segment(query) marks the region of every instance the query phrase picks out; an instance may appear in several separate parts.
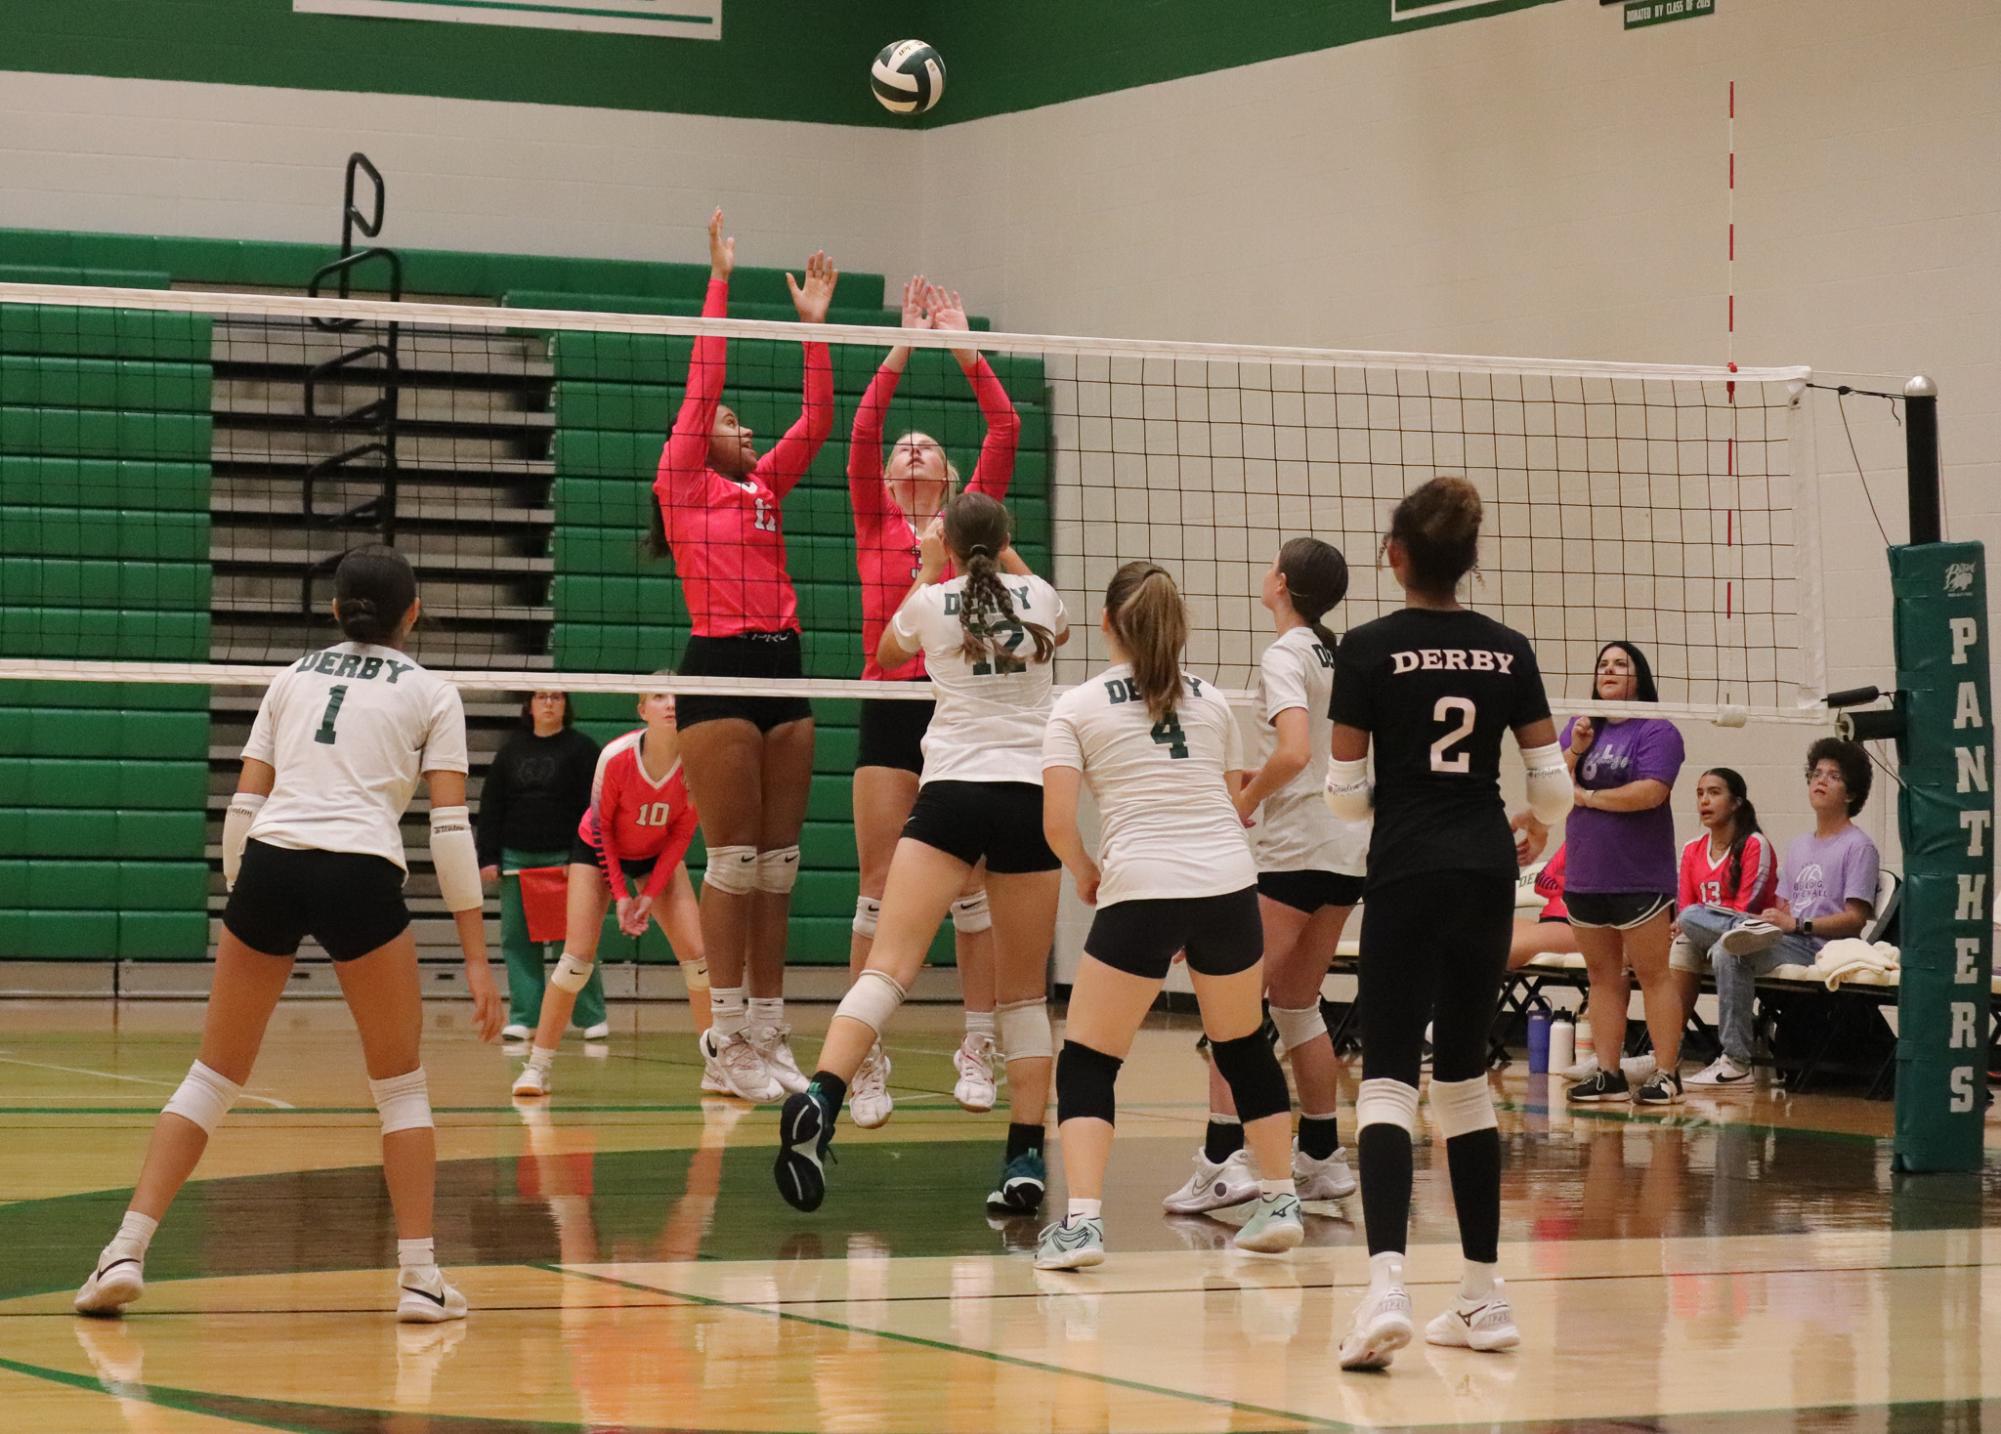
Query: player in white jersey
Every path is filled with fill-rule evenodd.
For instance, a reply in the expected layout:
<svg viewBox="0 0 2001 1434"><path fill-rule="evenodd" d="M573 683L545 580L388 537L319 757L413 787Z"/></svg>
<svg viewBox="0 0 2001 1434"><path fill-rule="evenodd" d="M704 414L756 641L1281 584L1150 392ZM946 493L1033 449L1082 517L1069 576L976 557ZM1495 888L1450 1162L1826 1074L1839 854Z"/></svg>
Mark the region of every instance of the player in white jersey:
<svg viewBox="0 0 2001 1434"><path fill-rule="evenodd" d="M1069 631L1061 599L1048 583L1031 573L1010 545L1008 513L993 497L971 490L952 499L923 536L918 576L882 636L877 655L882 667L895 668L922 653L938 698L924 739L921 787L892 860L869 960L835 1014L808 1089L785 1102L775 1177L783 1198L800 1210L817 1209L826 1191L823 1161L842 1103L919 971L934 934L974 868L984 859L996 954L997 1031L1010 1087L1011 1124L1001 1177L987 1203L999 1214L1028 1214L1040 1206L1047 1175L1042 1152L1052 1050L1044 981L1060 888L1060 864L1043 837L1041 749L1052 698L1051 659ZM940 582L948 555L960 576Z"/></svg>
<svg viewBox="0 0 2001 1434"><path fill-rule="evenodd" d="M431 848L441 891L455 918L480 1039L495 1040L504 1014L487 963L478 862L466 802L467 750L462 706L455 688L408 658L402 648L419 612L413 573L399 552L375 545L350 552L337 569L334 614L348 640L304 657L272 680L255 721L223 830L223 871L230 890L198 1059L157 1120L138 1183L123 1222L73 1303L81 1314L114 1316L144 1292L143 1265L152 1235L248 1077L303 936L312 935L329 954L356 1024L381 1123L384 1169L398 1232L398 1319L429 1323L464 1317L467 1303L436 1266L432 1237L436 1155L432 1114L419 1049L422 1014L416 954L401 890L407 869L398 825L422 775L431 799Z"/></svg>
<svg viewBox="0 0 2001 1434"><path fill-rule="evenodd" d="M1304 1236L1289 1152L1290 1102L1284 1075L1261 1030L1264 977L1255 865L1233 798L1245 766L1236 718L1220 694L1179 667L1187 636L1187 613L1170 575L1159 566L1137 561L1121 567L1107 588L1102 624L1114 666L1065 694L1051 716L1043 750L1046 836L1076 881L1080 898L1098 908L1072 988L1056 1088L1069 1199L1066 1217L1042 1231L1036 1262L1040 1269L1078 1269L1103 1261L1102 1188L1114 1135L1116 1075L1177 951L1185 953L1214 1061L1232 1091L1259 1174L1255 1206L1235 1240L1240 1249L1274 1253L1297 1246ZM1088 782L1103 822L1098 862L1087 853L1077 823L1079 788Z"/></svg>
<svg viewBox="0 0 2001 1434"><path fill-rule="evenodd" d="M1340 1143L1336 1116L1338 1069L1319 998L1348 917L1361 897L1371 824L1334 818L1323 799L1332 723L1327 715L1337 640L1320 621L1348 591L1348 569L1341 551L1314 537L1286 541L1262 580L1261 602L1272 615L1277 637L1261 656L1258 683L1260 764L1236 797L1236 808L1252 832L1264 940L1270 1016L1291 1061L1301 1107L1293 1170L1301 1200L1336 1200L1353 1194L1357 1187ZM1239 1204L1256 1197L1258 1182L1223 1075L1211 1064L1209 1124L1189 1180L1162 1201L1169 1213L1190 1214Z"/></svg>

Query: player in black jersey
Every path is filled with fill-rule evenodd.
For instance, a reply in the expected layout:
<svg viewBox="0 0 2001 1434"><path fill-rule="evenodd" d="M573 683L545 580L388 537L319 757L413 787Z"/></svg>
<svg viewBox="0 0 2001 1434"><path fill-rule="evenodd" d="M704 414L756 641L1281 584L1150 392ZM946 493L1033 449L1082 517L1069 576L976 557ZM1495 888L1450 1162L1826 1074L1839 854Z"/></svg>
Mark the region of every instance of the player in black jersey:
<svg viewBox="0 0 2001 1434"><path fill-rule="evenodd" d="M1338 648L1330 715L1334 724L1326 800L1337 816L1356 821L1370 814L1369 748L1375 742L1374 822L1359 944L1364 1076L1357 1103L1357 1141L1372 1280L1339 1356L1344 1368L1382 1368L1414 1334L1402 1270L1407 1234L1421 1047L1427 1020L1433 1023L1432 1117L1444 1135L1466 1267L1457 1302L1426 1326L1430 1343L1484 1350L1510 1349L1520 1338L1497 1278L1500 1142L1486 1069L1486 1048L1512 935L1517 856L1498 780L1503 732L1513 730L1528 766L1530 806L1551 822L1570 810L1571 794L1534 651L1524 636L1458 603L1457 584L1476 564L1482 505L1476 489L1464 478L1440 477L1413 491L1397 507L1383 552L1407 599L1403 610L1351 630Z"/></svg>

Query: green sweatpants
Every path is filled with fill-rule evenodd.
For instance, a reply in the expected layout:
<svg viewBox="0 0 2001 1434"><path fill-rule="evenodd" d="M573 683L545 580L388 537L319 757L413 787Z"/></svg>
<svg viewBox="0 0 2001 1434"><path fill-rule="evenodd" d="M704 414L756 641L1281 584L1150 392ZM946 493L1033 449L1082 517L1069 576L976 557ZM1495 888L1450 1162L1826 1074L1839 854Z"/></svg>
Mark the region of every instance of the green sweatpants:
<svg viewBox="0 0 2001 1434"><path fill-rule="evenodd" d="M502 951L508 973L509 1024L534 1028L538 1025L546 977L546 962L561 956L562 942L537 943L530 940L518 877L512 874L522 868L568 865L568 851L538 853L503 850L501 889ZM606 1021L606 1010L601 967L594 967L586 984L578 994L571 1023L580 1030Z"/></svg>

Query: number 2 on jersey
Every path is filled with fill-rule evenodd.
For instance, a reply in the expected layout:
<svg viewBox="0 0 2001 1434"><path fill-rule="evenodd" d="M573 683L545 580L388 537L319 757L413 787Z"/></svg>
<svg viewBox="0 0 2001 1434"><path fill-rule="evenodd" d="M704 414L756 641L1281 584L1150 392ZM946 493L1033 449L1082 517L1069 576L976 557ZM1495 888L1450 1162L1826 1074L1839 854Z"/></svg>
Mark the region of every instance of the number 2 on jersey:
<svg viewBox="0 0 2001 1434"><path fill-rule="evenodd" d="M1433 772L1464 775L1470 773L1470 753L1448 754L1451 748L1471 736L1475 728L1476 710L1474 701L1464 697L1447 696L1439 698L1434 709L1433 720L1441 725L1452 721L1456 713L1459 723L1432 742L1430 766Z"/></svg>
<svg viewBox="0 0 2001 1434"><path fill-rule="evenodd" d="M322 716L322 720L314 739L317 743L331 745L337 741L335 723L348 689L345 683L330 688L327 704Z"/></svg>

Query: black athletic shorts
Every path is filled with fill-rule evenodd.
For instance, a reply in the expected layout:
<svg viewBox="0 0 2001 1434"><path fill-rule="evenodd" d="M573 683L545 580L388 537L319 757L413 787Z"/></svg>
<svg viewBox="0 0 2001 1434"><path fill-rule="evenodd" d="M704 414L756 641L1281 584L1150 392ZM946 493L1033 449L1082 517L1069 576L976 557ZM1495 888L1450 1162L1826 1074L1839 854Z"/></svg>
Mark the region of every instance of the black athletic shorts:
<svg viewBox="0 0 2001 1434"><path fill-rule="evenodd" d="M800 636L796 629L778 632L748 632L725 637L690 636L682 652L680 675L766 679L800 679L803 675ZM677 731L708 721L727 718L750 721L763 733L785 723L812 718L810 703L803 697L756 697L692 694L677 697L676 710Z"/></svg>
<svg viewBox="0 0 2001 1434"><path fill-rule="evenodd" d="M1673 912L1674 899L1671 895L1653 892L1590 893L1567 891L1565 897L1569 923L1575 928L1628 930L1644 924L1662 911Z"/></svg>
<svg viewBox="0 0 2001 1434"><path fill-rule="evenodd" d="M1309 915L1325 906L1352 907L1361 902L1366 878L1319 870L1296 870L1279 872L1259 872L1256 887L1260 895Z"/></svg>
<svg viewBox="0 0 2001 1434"><path fill-rule="evenodd" d="M608 871L602 849L592 845L580 835L573 838L568 860L572 863L593 866L608 880ZM635 890L649 879L656 864L656 858L621 859L620 865L629 882L635 883Z"/></svg>
<svg viewBox="0 0 2001 1434"><path fill-rule="evenodd" d="M238 876L223 913L223 927L254 951L273 956L292 957L308 934L337 962L361 957L395 939L411 924L402 893L405 873L392 862L374 855L276 847L252 839L246 843Z"/></svg>
<svg viewBox="0 0 2001 1434"><path fill-rule="evenodd" d="M935 702L908 700L865 700L860 705L857 754L854 765L856 769L873 766L899 769L921 776L923 764L922 742L935 708Z"/></svg>
<svg viewBox="0 0 2001 1434"><path fill-rule="evenodd" d="M1098 908L1083 947L1089 956L1114 968L1145 979L1164 980L1176 952L1185 951L1189 970L1205 976L1225 976L1251 968L1263 955L1263 932L1255 885L1226 894L1189 898L1130 900Z"/></svg>
<svg viewBox="0 0 2001 1434"><path fill-rule="evenodd" d="M922 842L974 866L984 859L991 874L1024 874L1058 870L1061 864L1043 836L1043 787L1034 783L944 780L923 784L901 836Z"/></svg>

